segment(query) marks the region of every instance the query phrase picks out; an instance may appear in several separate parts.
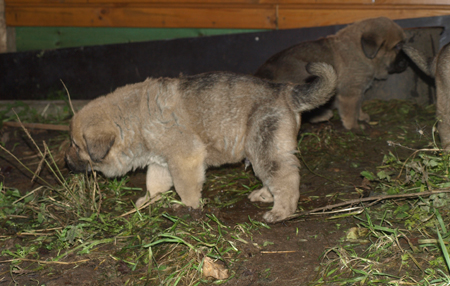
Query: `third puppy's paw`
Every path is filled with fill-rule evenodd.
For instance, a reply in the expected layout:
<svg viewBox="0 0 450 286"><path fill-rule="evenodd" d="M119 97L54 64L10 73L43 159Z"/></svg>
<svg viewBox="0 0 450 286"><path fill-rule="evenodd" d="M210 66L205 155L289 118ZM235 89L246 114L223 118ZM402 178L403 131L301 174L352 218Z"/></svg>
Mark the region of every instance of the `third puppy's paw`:
<svg viewBox="0 0 450 286"><path fill-rule="evenodd" d="M145 196L138 198L135 204L138 209L145 204L147 204L149 201L149 204L153 204L154 203L160 199L161 199L161 195L159 194L158 194L150 200L150 198L147 193Z"/></svg>
<svg viewBox="0 0 450 286"><path fill-rule="evenodd" d="M249 194L248 197L252 202L261 202L270 203L274 201L273 195L270 192L267 187L263 187L263 188L256 190Z"/></svg>
<svg viewBox="0 0 450 286"><path fill-rule="evenodd" d="M141 197L137 200L135 204L138 209L143 205L149 201L149 197L146 195L142 197Z"/></svg>

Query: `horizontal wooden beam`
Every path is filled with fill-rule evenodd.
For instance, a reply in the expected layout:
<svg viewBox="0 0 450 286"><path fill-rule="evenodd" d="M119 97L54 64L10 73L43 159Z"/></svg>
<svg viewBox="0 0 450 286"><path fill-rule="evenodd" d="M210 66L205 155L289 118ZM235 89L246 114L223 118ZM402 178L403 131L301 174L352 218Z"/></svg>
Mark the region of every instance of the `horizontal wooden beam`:
<svg viewBox="0 0 450 286"><path fill-rule="evenodd" d="M191 7L153 7L143 6L139 7L135 6L121 7L107 5L103 6L70 6L58 7L38 6L16 7L7 8L5 14L7 25L12 26L61 26L65 27L69 26L88 27L158 27L173 28L177 27L196 28L229 28L272 29L276 26L276 15L274 9L263 7L256 9L250 9L235 7L201 7L197 8Z"/></svg>
<svg viewBox="0 0 450 286"><path fill-rule="evenodd" d="M365 18L383 16L395 19L450 15L450 1L444 0L322 0L229 0L225 2L218 0L184 0L181 4L180 0L167 0L163 2L151 0L100 0L66 0L62 2L58 0L5 0L5 14L7 26L49 26L72 27L141 27L186 28L233 28L256 29L280 29L344 24Z"/></svg>
<svg viewBox="0 0 450 286"><path fill-rule="evenodd" d="M267 4L277 5L290 4L301 5L308 4L312 4L320 6L325 6L331 4L346 5L346 4L369 5L375 6L380 5L450 5L450 1L446 0L225 0L227 1L219 0L62 0L4 0L9 5L21 5L25 4L40 5L71 4L109 4L113 3L120 4L156 4L160 5L173 4L181 5L186 4L204 5L211 4L222 4L226 5L235 4L246 4L255 6Z"/></svg>
<svg viewBox="0 0 450 286"><path fill-rule="evenodd" d="M367 18L378 17L384 16L393 19L400 19L415 18L450 15L450 6L445 7L439 6L421 6L420 9L401 5L403 6L397 6L394 10L390 7L382 6L367 8L355 8L344 9L336 7L336 8L319 9L309 8L297 9L294 7L280 7L278 10L278 16L277 20L279 29L285 29L303 27L325 26L351 23L355 21Z"/></svg>

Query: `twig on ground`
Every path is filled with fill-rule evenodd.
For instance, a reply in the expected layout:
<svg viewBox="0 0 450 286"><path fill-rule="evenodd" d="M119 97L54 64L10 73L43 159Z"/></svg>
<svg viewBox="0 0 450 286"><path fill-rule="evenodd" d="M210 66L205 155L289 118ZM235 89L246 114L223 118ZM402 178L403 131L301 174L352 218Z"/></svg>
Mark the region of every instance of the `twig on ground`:
<svg viewBox="0 0 450 286"><path fill-rule="evenodd" d="M31 129L39 129L48 130L65 131L69 131L69 126L65 125L46 124L36 123L29 123L11 122L3 122L3 126L19 128L23 126L22 125L26 128Z"/></svg>
<svg viewBox="0 0 450 286"><path fill-rule="evenodd" d="M70 94L65 84L61 78L60 80L64 87L66 91L68 98L69 103L72 111L72 114L75 115L75 111L73 107L71 99Z"/></svg>
<svg viewBox="0 0 450 286"><path fill-rule="evenodd" d="M279 254L294 253L299 252L294 250L290 250L288 251L262 251L259 253L266 254Z"/></svg>
<svg viewBox="0 0 450 286"><path fill-rule="evenodd" d="M416 149L405 146L402 145L402 144L391 141L388 140L387 143L390 146L396 146L413 151L416 153L420 151L444 151L441 149L437 149L435 148L431 149L427 148L421 149Z"/></svg>
<svg viewBox="0 0 450 286"><path fill-rule="evenodd" d="M402 144L391 141L387 141L387 144L390 146L397 146L410 150L414 151L405 161L397 177L398 179L402 175L403 169L404 169L406 164L410 158L415 158L416 154L420 152L441 152L446 150L440 149L435 149L437 148L430 149L424 148L426 149L415 149L401 145Z"/></svg>
<svg viewBox="0 0 450 286"><path fill-rule="evenodd" d="M137 208L136 207L133 209L117 217L124 217L126 216L134 213L149 206L157 200L154 199L152 199L148 201L144 204Z"/></svg>
<svg viewBox="0 0 450 286"><path fill-rule="evenodd" d="M39 233L23 232L17 232L17 235L18 237L23 236L50 236L56 234L54 233Z"/></svg>
<svg viewBox="0 0 450 286"><path fill-rule="evenodd" d="M18 199L12 203L13 205L25 198L29 196L35 192L43 188L45 186L39 186L39 187L30 192Z"/></svg>
<svg viewBox="0 0 450 286"><path fill-rule="evenodd" d="M33 179L32 177L31 182L33 182L35 178L39 175L42 169L42 167L46 159L47 153L47 149L44 149L44 153L41 159L35 172L34 171ZM44 142L45 144L45 141Z"/></svg>
<svg viewBox="0 0 450 286"><path fill-rule="evenodd" d="M86 259L77 261L69 262L51 261L38 260L22 258L17 258L15 259L0 261L0 263L7 263L9 262L20 261L35 262L45 264L59 264L68 265L73 264L86 262L90 260L91 259Z"/></svg>
<svg viewBox="0 0 450 286"><path fill-rule="evenodd" d="M29 219L29 216L19 215L6 215L6 217L11 219L12 218L20 218Z"/></svg>
<svg viewBox="0 0 450 286"><path fill-rule="evenodd" d="M345 206L359 204L366 202L371 202L367 207L371 206L381 201L386 200L398 198L407 198L425 196L429 196L434 194L443 193L450 193L450 188L445 189L439 189L434 191L405 194L393 195L377 196L357 199L351 200L336 204L313 209L314 210L305 211L291 215L285 220L289 220L303 216L310 215L321 215L333 213L345 212L350 210L347 208L342 210L338 210L331 212L325 212L326 210L330 210ZM351 209L354 210L354 208Z"/></svg>
<svg viewBox="0 0 450 286"><path fill-rule="evenodd" d="M8 150L4 147L1 145L0 144L0 149L1 149L11 156L12 157L24 168L29 172L34 175L34 172L27 167L23 162ZM51 184L46 181L42 178L38 176L37 176L41 181L51 188L52 186Z"/></svg>

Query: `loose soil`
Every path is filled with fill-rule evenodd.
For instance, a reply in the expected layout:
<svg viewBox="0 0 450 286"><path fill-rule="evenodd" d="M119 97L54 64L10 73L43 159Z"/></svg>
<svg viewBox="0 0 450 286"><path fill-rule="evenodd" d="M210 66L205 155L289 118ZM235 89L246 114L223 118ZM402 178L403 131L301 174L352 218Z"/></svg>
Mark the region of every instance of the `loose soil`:
<svg viewBox="0 0 450 286"><path fill-rule="evenodd" d="M315 124L303 123L299 136L301 165L301 178L299 211L311 209L341 202L345 200L376 195L376 190L359 174L363 171L376 172L376 167L382 164L383 156L391 152L405 159L412 151L387 143L391 141L412 148L424 148L431 140L431 131L434 120L434 107L424 107L401 101L371 101L364 104L364 108L371 116L371 123L362 125L364 129L357 132L350 132L344 129L336 115L330 122ZM349 228L355 226L355 219L349 218L329 220L327 216L314 216L310 215L271 225L269 229L262 228L253 234L253 244L242 244L237 262L230 269L234 277L221 285L307 285L317 277L322 255L327 249L338 244ZM63 260L67 262L90 259L84 263L66 265L62 264L43 265L42 269L28 272L27 267L32 261L20 264L23 273L11 272L9 263L0 263L0 285L123 285L131 277L141 274L145 269L130 270L125 264L93 253L85 256L70 255ZM246 166L242 163L208 170L203 195L209 201L201 212L192 212L184 208L171 210L172 214L191 213L194 219L201 219L207 213L213 213L226 225L233 226L239 222L248 222L249 217L254 220L262 220L262 215L271 205L251 203L246 197L226 207L218 207L219 203L232 199L234 194L228 193L226 188L215 183L215 178L242 172ZM0 151L0 180L4 186L17 188L23 194L39 186L25 170L5 152ZM6 148L10 150L32 170L37 168L39 160L30 141L20 129L3 129L1 134ZM44 140L51 148L64 150L63 142L67 139L67 133L31 130L32 136L41 146ZM10 228L1 227L0 232L0 250L10 249L16 243L26 238ZM145 173L137 172L130 175L129 186L145 188ZM244 171L249 177L236 179L237 185L245 184L250 186L258 183L250 167ZM96 249L97 254L118 251L111 246ZM40 250L40 260L56 255L45 250ZM52 175L44 173L43 177L51 181ZM158 285L157 279L146 285ZM142 196L142 192L136 192L135 198ZM64 166L61 154L59 158L60 165ZM13 239L3 239L12 235ZM61 167L68 174L67 168Z"/></svg>

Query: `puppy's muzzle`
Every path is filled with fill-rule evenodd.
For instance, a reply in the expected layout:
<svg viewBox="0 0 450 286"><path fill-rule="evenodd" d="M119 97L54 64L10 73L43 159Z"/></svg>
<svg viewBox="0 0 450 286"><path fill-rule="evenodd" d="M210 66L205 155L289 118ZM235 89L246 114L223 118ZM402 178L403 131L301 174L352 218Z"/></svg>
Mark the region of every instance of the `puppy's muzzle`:
<svg viewBox="0 0 450 286"><path fill-rule="evenodd" d="M75 173L79 173L90 172L91 170L90 165L86 162L80 159L79 156L76 151L72 148L66 153L65 160L66 164L71 171Z"/></svg>
<svg viewBox="0 0 450 286"><path fill-rule="evenodd" d="M408 59L404 52L401 50L397 55L395 59L391 64L388 69L388 73L390 74L395 73L400 73L406 70L408 66Z"/></svg>

